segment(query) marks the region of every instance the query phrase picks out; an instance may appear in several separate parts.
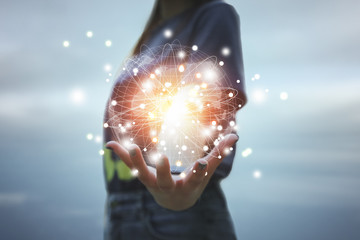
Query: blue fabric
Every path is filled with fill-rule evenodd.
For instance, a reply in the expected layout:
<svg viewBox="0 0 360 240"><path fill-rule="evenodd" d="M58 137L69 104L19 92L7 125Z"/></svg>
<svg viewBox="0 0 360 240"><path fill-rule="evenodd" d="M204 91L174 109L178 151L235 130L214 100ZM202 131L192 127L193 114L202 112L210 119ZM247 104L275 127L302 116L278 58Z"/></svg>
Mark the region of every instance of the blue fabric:
<svg viewBox="0 0 360 240"><path fill-rule="evenodd" d="M150 37L144 44L150 48L163 45L167 43L171 43L176 40L185 46L190 46L197 45L199 49L208 55L217 57L219 61L223 60L225 64L223 68L231 81L232 85L226 87L231 87L238 90L242 101L242 106L247 102L245 91L244 72L243 61L240 32L240 22L239 17L233 6L219 0L208 3L196 8L191 8L176 16L167 20L154 29ZM164 37L164 30L172 30L174 35L170 38ZM230 50L229 56L222 56L222 49L227 46ZM240 85L235 81L241 80Z"/></svg>
<svg viewBox="0 0 360 240"><path fill-rule="evenodd" d="M220 239L229 240L236 239L232 223L225 199L219 186L215 184L205 190L201 197L194 206L184 211L173 211L163 208L156 203L150 193L145 190L123 193L117 193L109 194L107 200L104 239L109 240L174 240L216 240Z"/></svg>
<svg viewBox="0 0 360 240"><path fill-rule="evenodd" d="M148 47L152 47L161 46L178 40L182 45L190 47L194 45L198 45L198 49L210 56L216 56L219 61L224 61L225 65L222 67L230 80L231 86L227 86L235 89L239 91L238 101L243 107L247 101L245 90L245 85L243 57L240 32L240 19L234 7L222 1L216 0L195 8L191 8L176 16L167 20L154 29L150 37L144 44ZM230 53L227 57L222 55L222 50L225 46L230 49ZM165 30L169 30L173 31L173 36L169 38L164 37ZM240 83L236 82L240 79Z"/></svg>

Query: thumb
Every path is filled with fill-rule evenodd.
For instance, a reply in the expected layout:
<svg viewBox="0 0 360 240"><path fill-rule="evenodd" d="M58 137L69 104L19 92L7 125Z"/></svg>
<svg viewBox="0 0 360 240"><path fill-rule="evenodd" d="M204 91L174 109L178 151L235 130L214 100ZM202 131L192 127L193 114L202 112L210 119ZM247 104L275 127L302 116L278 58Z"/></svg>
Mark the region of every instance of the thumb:
<svg viewBox="0 0 360 240"><path fill-rule="evenodd" d="M230 151L229 149L237 142L239 138L238 135L234 134L229 134L224 137L204 159L208 161L208 174L210 178L215 171L218 166L219 166L223 159Z"/></svg>

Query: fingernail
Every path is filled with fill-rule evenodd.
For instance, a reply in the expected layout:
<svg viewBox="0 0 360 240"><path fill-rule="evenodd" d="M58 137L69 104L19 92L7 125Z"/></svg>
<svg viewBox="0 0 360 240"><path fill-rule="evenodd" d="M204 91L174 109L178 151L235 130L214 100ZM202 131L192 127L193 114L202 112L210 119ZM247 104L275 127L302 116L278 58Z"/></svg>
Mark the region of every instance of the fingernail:
<svg viewBox="0 0 360 240"><path fill-rule="evenodd" d="M198 169L201 170L205 169L207 165L207 162L205 161L199 161L198 165Z"/></svg>
<svg viewBox="0 0 360 240"><path fill-rule="evenodd" d="M237 143L239 139L239 135L237 134L236 133L237 138L234 144L236 144Z"/></svg>
<svg viewBox="0 0 360 240"><path fill-rule="evenodd" d="M131 157L134 157L136 154L136 150L137 149L133 148L129 150L129 153Z"/></svg>

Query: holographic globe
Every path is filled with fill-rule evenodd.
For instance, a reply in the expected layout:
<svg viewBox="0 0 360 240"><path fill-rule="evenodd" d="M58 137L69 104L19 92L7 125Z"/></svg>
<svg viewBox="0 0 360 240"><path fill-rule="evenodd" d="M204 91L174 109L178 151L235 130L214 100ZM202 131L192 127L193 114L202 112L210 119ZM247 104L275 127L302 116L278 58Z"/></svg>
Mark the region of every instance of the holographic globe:
<svg viewBox="0 0 360 240"><path fill-rule="evenodd" d="M169 159L172 172L179 173L192 166L193 162L209 153L227 133L233 132L236 128L234 117L238 107L236 99L238 92L230 82L222 67L227 62L220 61L214 56L209 56L196 47L186 47L179 44L166 44L166 45L154 48L143 48L140 54L127 60L115 83L112 94L108 102L109 119L103 126L111 128L117 141L125 147L133 143L139 146L148 165L154 166L161 155L165 154Z"/></svg>

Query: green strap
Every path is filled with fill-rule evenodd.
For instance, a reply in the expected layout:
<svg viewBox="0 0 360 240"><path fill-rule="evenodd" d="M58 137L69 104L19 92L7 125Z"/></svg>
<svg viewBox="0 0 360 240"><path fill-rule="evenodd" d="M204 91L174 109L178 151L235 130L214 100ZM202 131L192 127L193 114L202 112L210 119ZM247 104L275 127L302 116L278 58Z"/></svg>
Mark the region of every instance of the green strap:
<svg viewBox="0 0 360 240"><path fill-rule="evenodd" d="M104 157L103 155L105 172L107 182L109 182L113 179L115 175L116 170L118 179L126 181L131 180L135 177L131 174L131 170L124 162L120 160L114 161L114 159L112 159L112 150L105 148L104 151Z"/></svg>

